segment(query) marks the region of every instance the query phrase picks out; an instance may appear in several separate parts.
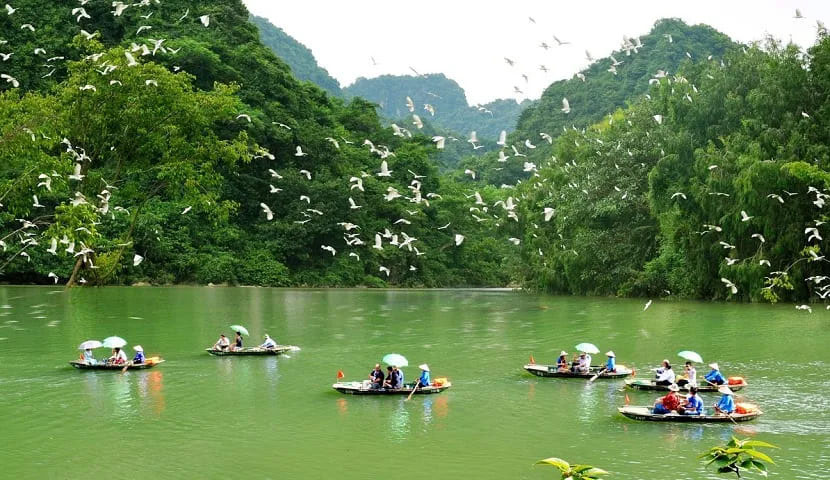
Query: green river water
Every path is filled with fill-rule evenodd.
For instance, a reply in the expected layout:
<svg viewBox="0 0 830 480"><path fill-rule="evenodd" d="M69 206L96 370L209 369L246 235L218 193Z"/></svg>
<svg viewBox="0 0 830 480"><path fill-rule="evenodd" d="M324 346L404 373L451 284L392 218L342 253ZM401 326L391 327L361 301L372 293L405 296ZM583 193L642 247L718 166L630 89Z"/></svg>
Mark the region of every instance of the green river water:
<svg viewBox="0 0 830 480"><path fill-rule="evenodd" d="M770 477L785 479L830 479L830 353L830 312L819 307L811 315L788 306L740 305L657 301L645 312L640 300L559 297L495 291L302 290L243 288L115 288L62 290L42 287L1 287L0 292L0 478L128 478L555 479L551 467L531 467L537 459L555 456L608 469L615 479L719 479L700 465L696 455L734 435L758 438L780 446ZM765 416L739 426L641 423L621 417L615 410L624 403L623 382L535 378L521 368L532 353L538 363L553 362L557 353L585 340L616 352L619 364L634 365L645 377L647 369L685 349L696 350L708 361L718 361L726 375L744 375L751 385L741 393L763 408ZM339 369L350 379L363 380L375 362L390 351L404 354L412 365L429 362L435 377L449 377L454 386L443 394L413 398L345 396L330 388ZM118 335L167 360L155 369L122 373L74 370L67 362L76 358L80 341ZM232 323L245 324L252 334L249 346L268 333L280 342L302 347L288 357L214 358L203 351ZM653 403L654 392L629 392L632 404ZM410 381L419 373L412 367L403 370ZM707 405L716 401L712 394L703 395Z"/></svg>

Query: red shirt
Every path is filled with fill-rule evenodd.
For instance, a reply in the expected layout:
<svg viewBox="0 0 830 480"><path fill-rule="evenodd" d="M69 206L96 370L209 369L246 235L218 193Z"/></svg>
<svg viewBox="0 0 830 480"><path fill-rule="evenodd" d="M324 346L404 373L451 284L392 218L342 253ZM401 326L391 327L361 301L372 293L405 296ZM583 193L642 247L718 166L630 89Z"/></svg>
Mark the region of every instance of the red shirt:
<svg viewBox="0 0 830 480"><path fill-rule="evenodd" d="M661 399L661 404L662 402L663 407L670 411L678 409L680 405L680 401L675 392L671 392Z"/></svg>

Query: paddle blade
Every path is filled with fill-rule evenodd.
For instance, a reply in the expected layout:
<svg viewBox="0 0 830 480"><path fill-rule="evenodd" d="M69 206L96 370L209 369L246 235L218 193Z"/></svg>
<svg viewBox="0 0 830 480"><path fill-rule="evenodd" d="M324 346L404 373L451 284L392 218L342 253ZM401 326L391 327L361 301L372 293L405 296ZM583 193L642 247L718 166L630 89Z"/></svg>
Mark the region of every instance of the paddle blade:
<svg viewBox="0 0 830 480"><path fill-rule="evenodd" d="M531 353L529 361L530 360L529 364L530 363L531 364L535 364L535 360L532 354Z"/></svg>
<svg viewBox="0 0 830 480"><path fill-rule="evenodd" d="M342 370L338 370L337 375L337 380L343 379L344 378L344 374Z"/></svg>

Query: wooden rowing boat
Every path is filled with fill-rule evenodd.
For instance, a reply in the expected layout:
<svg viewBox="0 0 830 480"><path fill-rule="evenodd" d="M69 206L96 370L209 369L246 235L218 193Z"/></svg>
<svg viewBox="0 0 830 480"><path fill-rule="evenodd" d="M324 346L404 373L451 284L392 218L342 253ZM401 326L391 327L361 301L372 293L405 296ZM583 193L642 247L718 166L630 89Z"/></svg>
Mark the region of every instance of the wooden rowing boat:
<svg viewBox="0 0 830 480"><path fill-rule="evenodd" d="M163 358L156 361L138 364L135 364L131 362L124 364L111 364L101 363L90 365L82 362L74 361L69 362L70 365L77 369L86 370L124 370L125 366L129 370L140 370L152 368L159 364L164 362Z"/></svg>
<svg viewBox="0 0 830 480"><path fill-rule="evenodd" d="M558 370L557 365L526 364L523 368L534 375L542 377L571 378L577 378L590 379L605 368L599 365L590 367L589 373L576 373L568 371L563 372ZM612 379L623 378L632 374L632 370L622 365L617 365L616 372L604 372L599 374L598 378Z"/></svg>
<svg viewBox="0 0 830 480"><path fill-rule="evenodd" d="M664 385L657 385L655 380L645 379L633 379L625 381L625 387L638 390L661 391L668 391L668 386ZM708 384L698 384L698 392L717 392L719 386ZM732 391L738 391L749 385L746 381L739 384L727 385ZM681 390L688 390L688 386L680 386Z"/></svg>
<svg viewBox="0 0 830 480"><path fill-rule="evenodd" d="M402 389L375 389L371 388L368 382L337 382L331 386L340 393L355 395L408 395L412 392L414 384L406 384ZM452 386L451 382L447 382L440 385L434 385L427 387L420 387L415 391L414 395L425 394L434 394L443 392Z"/></svg>
<svg viewBox="0 0 830 480"><path fill-rule="evenodd" d="M677 413L661 414L653 414L653 407L643 406L624 406L617 410L624 416L635 420L644 421L702 423L722 423L743 422L752 421L764 413L760 411L742 414L735 413L728 415L722 414L706 413L703 415L682 415Z"/></svg>
<svg viewBox="0 0 830 480"><path fill-rule="evenodd" d="M237 350L216 350L212 348L206 348L205 350L210 354L216 356L253 356L257 355L264 356L285 354L296 347L284 345L278 345L277 347L273 348L250 347Z"/></svg>

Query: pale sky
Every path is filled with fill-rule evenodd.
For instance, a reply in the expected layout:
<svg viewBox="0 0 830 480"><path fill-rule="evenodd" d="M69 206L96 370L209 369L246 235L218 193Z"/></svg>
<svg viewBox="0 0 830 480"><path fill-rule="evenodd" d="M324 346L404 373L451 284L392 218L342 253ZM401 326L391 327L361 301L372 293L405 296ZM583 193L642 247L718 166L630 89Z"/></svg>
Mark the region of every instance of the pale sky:
<svg viewBox="0 0 830 480"><path fill-rule="evenodd" d="M455 80L465 89L470 104L484 103L497 98L537 98L551 82L571 76L588 65L585 55L586 49L596 58L604 57L620 47L623 35L632 37L646 34L658 18L677 17L690 24L705 23L741 42L758 40L769 34L786 41L791 39L803 47L812 46L816 37L816 20L830 20L830 0L775 1L771 0L606 1L590 0L566 1L544 0L479 1L421 0L409 2L382 0L309 0L287 2L271 0L243 0L252 13L266 18L312 50L319 64L345 87L361 76L370 78L385 74L411 74L409 66L421 73L442 73ZM573 44L556 48L553 36ZM503 57L514 59L517 66L510 68ZM804 19L794 19L796 8L800 9ZM514 95L513 86L517 86L526 94ZM547 51L540 47L542 41L552 46ZM529 83L520 77L523 72L530 77ZM542 72L539 65L545 65L550 72Z"/></svg>

